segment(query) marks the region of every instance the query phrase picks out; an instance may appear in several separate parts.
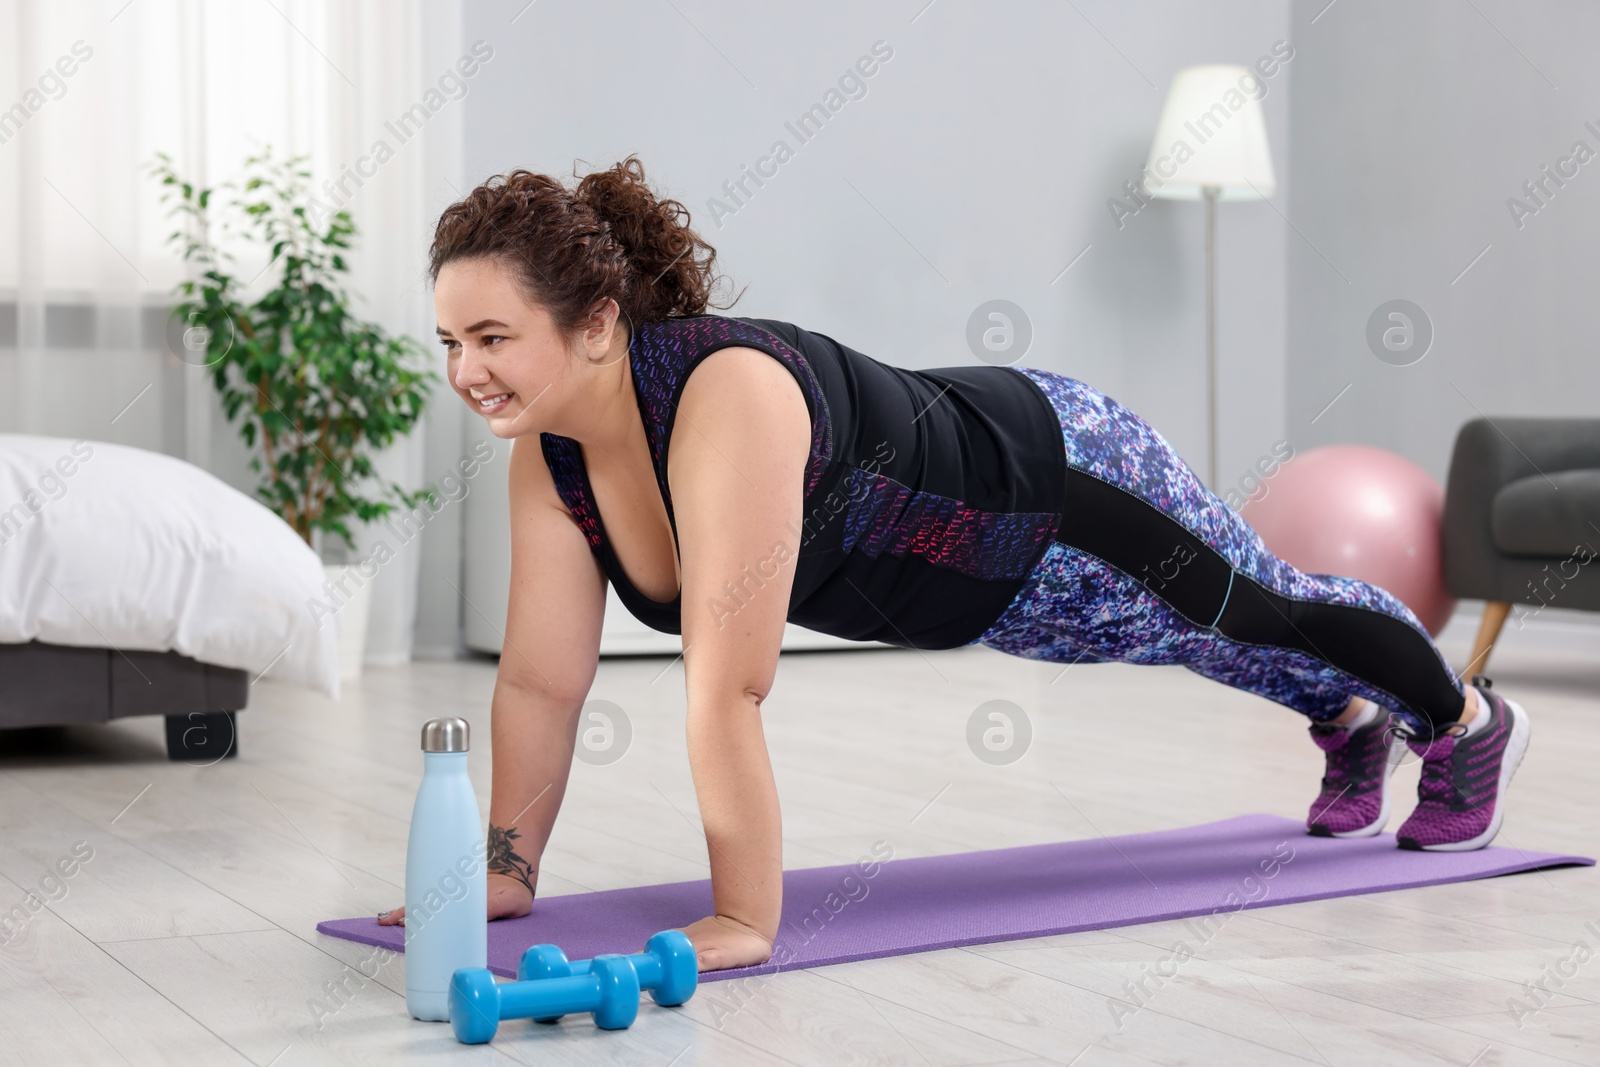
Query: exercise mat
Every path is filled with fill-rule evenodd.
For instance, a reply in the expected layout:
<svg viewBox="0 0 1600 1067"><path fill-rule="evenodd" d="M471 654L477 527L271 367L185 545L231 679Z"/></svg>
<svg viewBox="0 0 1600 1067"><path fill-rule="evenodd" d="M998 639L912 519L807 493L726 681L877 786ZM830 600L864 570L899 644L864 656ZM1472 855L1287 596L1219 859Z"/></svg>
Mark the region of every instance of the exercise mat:
<svg viewBox="0 0 1600 1067"><path fill-rule="evenodd" d="M916 858L894 858L893 841L878 841L854 864L785 871L782 917L771 960L761 965L701 973L704 982L937 949L1193 917L1201 929L1214 931L1237 910L1486 878L1549 867L1596 864L1593 858L1493 847L1456 853L1400 850L1392 833L1354 840L1309 836L1301 821L1257 813L1173 830ZM710 881L700 880L538 898L529 917L489 922L488 963L494 973L513 978L522 952L534 943L556 943L570 959L639 951L652 933L689 924L712 913ZM317 931L357 942L402 950L404 930L362 917L319 923Z"/></svg>

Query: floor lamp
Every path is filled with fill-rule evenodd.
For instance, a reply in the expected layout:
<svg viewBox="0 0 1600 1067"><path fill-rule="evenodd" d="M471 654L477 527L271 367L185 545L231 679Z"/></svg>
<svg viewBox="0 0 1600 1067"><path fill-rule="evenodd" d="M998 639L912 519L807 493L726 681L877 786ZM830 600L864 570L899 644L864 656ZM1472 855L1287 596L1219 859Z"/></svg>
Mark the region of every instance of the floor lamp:
<svg viewBox="0 0 1600 1067"><path fill-rule="evenodd" d="M1145 195L1157 199L1203 200L1205 208L1207 398L1208 402L1208 485L1218 491L1217 426L1215 214L1217 200L1254 200L1272 196L1276 187L1260 100L1266 93L1265 83L1248 67L1228 65L1200 65L1181 69L1174 77L1153 140L1142 183Z"/></svg>

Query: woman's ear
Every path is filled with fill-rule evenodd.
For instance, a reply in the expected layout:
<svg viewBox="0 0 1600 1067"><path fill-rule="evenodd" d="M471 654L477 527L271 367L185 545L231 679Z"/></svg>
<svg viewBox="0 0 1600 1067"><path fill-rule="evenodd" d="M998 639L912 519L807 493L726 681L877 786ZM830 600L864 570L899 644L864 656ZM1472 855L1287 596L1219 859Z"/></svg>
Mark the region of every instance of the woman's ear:
<svg viewBox="0 0 1600 1067"><path fill-rule="evenodd" d="M584 360L592 366L599 367L618 361L617 350L626 354L631 344L632 333L631 320L613 297L607 297L595 305L588 318L581 326L579 336ZM628 320L628 326L623 326L623 320Z"/></svg>

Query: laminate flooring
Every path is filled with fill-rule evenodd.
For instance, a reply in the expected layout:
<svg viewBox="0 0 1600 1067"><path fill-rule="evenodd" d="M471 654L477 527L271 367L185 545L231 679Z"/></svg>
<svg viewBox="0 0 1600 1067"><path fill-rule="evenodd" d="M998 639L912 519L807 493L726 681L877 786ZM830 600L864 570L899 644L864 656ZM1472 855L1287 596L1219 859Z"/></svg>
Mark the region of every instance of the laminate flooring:
<svg viewBox="0 0 1600 1067"><path fill-rule="evenodd" d="M418 725L433 714L465 715L478 741L471 771L487 816L492 660L478 659L371 669L336 702L284 684L258 683L240 720L241 756L206 767L166 761L159 719L0 734L0 908L50 897L0 944L0 1061L30 1064L343 1064L465 1063L697 1065L1258 1064L1544 1065L1600 1063L1600 871L1574 868L1239 912L1202 945L1178 921L947 950L791 972L747 984L706 983L682 1009L644 1004L631 1030L602 1033L583 1015L550 1027L509 1023L490 1046L458 1046L446 1025L412 1022L404 1011L402 959L314 932L318 920L379 911L400 904L407 825L419 775ZM1106 664L1064 668L974 648L935 653L893 650L785 654L763 718L783 803L786 867L853 862L883 839L898 858L1163 829L1262 811L1300 819L1317 790L1323 760L1296 713L1177 668ZM623 757L606 765L578 761L542 870L542 895L705 877L708 869L685 749L682 663L667 657L604 659L592 695L623 708L633 734ZM1510 791L1500 846L1596 854L1600 804L1600 656L1545 652L1525 641L1496 652L1494 683L1531 711L1533 743ZM977 759L967 742L971 714L987 701L1006 700L1025 711L1033 733L1024 756L1003 766ZM1412 758L1397 774L1392 831L1411 809L1419 769ZM1447 634L1442 647L1459 664L1469 633ZM1180 939L1195 956L1172 963ZM73 876L48 878L63 859Z"/></svg>

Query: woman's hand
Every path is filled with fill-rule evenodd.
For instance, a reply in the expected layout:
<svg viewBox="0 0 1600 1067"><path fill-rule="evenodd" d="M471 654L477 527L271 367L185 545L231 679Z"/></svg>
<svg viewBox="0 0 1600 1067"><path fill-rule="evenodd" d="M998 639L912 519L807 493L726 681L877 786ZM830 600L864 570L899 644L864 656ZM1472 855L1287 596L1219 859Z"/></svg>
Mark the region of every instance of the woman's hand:
<svg viewBox="0 0 1600 1067"><path fill-rule="evenodd" d="M528 915L532 909L533 894L522 880L502 874L490 873L487 877L487 919L492 920L503 918L517 918ZM401 908L380 913L377 917L378 925L404 925L405 908Z"/></svg>
<svg viewBox="0 0 1600 1067"><path fill-rule="evenodd" d="M773 941L746 924L724 915L711 915L680 929L688 936L695 947L699 971L717 970L765 963L772 955Z"/></svg>

